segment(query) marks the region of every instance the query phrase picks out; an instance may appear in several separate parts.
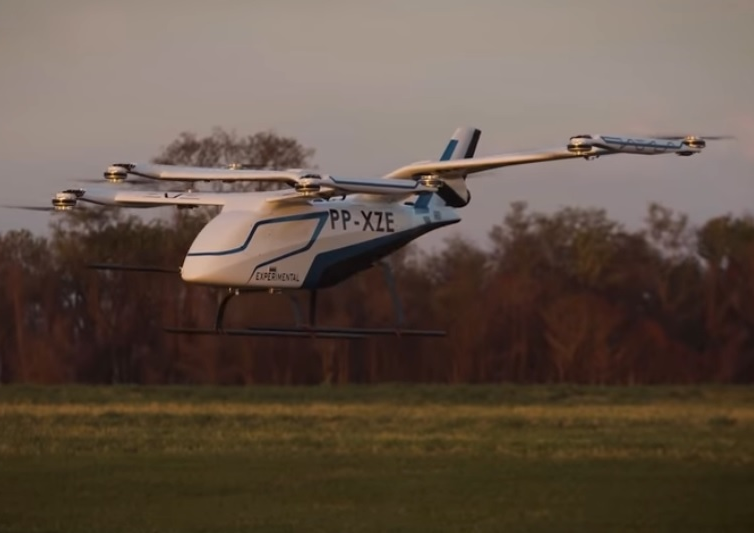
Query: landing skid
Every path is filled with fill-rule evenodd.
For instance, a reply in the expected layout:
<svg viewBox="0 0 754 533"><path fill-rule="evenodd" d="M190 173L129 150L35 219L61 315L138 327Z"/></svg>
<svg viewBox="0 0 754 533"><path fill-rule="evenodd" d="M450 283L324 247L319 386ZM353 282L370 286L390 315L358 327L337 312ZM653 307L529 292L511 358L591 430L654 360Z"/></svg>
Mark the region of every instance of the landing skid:
<svg viewBox="0 0 754 533"><path fill-rule="evenodd" d="M131 265L121 264L90 264L86 267L93 270L114 271L127 271L131 272L154 273L176 274L180 274L180 269L176 268L170 268L159 266Z"/></svg>
<svg viewBox="0 0 754 533"><path fill-rule="evenodd" d="M445 337L447 332L436 330L406 329L404 325L404 317L391 270L387 263L379 263L383 270L390 293L396 320L395 327L377 328L363 328L316 326L317 290L310 290L308 323L303 322L299 302L293 295L286 293L291 304L295 322L294 327L282 326L268 326L228 329L224 328L224 319L227 306L232 299L240 294L261 291L253 290L230 289L218 306L214 328L196 328L168 327L163 329L168 333L194 335L260 336L265 337L319 338L338 339L358 339L373 336L416 337Z"/></svg>
<svg viewBox="0 0 754 533"><path fill-rule="evenodd" d="M217 329L163 328L166 332L170 333L194 335L258 336L267 337L321 338L340 339L359 339L371 336L442 337L446 335L446 331L381 328L313 328L303 327L299 328L277 327L269 327L215 330Z"/></svg>

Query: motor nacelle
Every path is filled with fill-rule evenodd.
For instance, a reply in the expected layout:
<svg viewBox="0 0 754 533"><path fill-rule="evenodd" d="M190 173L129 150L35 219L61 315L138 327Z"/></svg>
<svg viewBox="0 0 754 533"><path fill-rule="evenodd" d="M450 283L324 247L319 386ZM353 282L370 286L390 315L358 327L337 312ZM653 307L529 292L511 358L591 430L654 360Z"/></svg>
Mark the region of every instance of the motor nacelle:
<svg viewBox="0 0 754 533"><path fill-rule="evenodd" d="M681 142L684 149L677 151L677 155L682 156L689 156L695 154L699 152L706 147L706 141L701 138L693 136L686 136Z"/></svg>
<svg viewBox="0 0 754 533"><path fill-rule="evenodd" d="M443 184L443 180L436 174L426 174L419 177L418 181L422 186L430 188L440 188Z"/></svg>
<svg viewBox="0 0 754 533"><path fill-rule="evenodd" d="M296 183L295 188L296 192L307 195L315 195L321 191L321 176L317 174L304 174Z"/></svg>
<svg viewBox="0 0 754 533"><path fill-rule="evenodd" d="M83 195L84 191L81 189L69 189L58 193L54 196L51 202L55 211L65 211L73 209L77 203L77 199Z"/></svg>
<svg viewBox="0 0 754 533"><path fill-rule="evenodd" d="M120 183L126 179L128 175L129 170L134 166L130 164L113 164L115 165L110 165L104 173L104 176L107 181L113 183Z"/></svg>
<svg viewBox="0 0 754 533"><path fill-rule="evenodd" d="M594 140L592 135L585 134L573 136L569 139L569 143L567 145L567 149L571 152L580 154L590 152L593 148L593 142Z"/></svg>

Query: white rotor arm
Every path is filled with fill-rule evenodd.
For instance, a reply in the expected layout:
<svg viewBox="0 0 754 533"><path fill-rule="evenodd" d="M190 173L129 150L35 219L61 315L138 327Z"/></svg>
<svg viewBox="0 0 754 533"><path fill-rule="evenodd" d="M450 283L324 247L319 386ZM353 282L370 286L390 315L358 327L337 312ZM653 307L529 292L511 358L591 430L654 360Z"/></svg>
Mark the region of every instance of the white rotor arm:
<svg viewBox="0 0 754 533"><path fill-rule="evenodd" d="M281 182L293 184L305 173L294 170L255 170L227 168L192 167L138 163L117 163L108 167L104 174L106 179L113 182L122 181L130 175L161 181L220 181L224 182L249 181Z"/></svg>
<svg viewBox="0 0 754 533"><path fill-rule="evenodd" d="M654 155L672 153L682 156L689 156L699 153L705 148L708 141L732 139L733 137L725 135L703 136L688 135L684 136L663 135L644 138L610 135L584 134L571 137L567 146L569 151L579 154L587 153L591 150L597 149L612 153L623 153L643 155Z"/></svg>
<svg viewBox="0 0 754 533"><path fill-rule="evenodd" d="M140 208L166 206L182 206L186 207L201 206L223 206L236 195L217 193L173 192L149 191L133 191L123 190L119 189L82 190L75 200L100 205Z"/></svg>
<svg viewBox="0 0 754 533"><path fill-rule="evenodd" d="M385 178L338 178L330 176L322 176L322 185L333 189L337 191L350 194L357 193L404 196L422 192L434 192L437 188L422 185L418 182L401 182Z"/></svg>
<svg viewBox="0 0 754 533"><path fill-rule="evenodd" d="M277 204L305 203L315 198L320 198L338 195L363 194L380 197L384 201L391 202L421 192L435 192L437 188L426 186L416 181L399 181L383 178L371 178L367 179L349 178L350 179L310 174L297 181L294 190L275 196L267 198L266 202Z"/></svg>

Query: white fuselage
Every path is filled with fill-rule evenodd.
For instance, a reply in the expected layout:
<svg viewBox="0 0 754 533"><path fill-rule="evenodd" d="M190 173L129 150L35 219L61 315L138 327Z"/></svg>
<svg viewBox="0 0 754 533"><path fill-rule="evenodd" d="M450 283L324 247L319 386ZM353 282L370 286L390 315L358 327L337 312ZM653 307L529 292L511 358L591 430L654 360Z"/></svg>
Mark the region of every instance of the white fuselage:
<svg viewBox="0 0 754 533"><path fill-rule="evenodd" d="M187 254L181 271L183 279L188 282L233 287L284 288L314 288L330 286L372 265L378 260L423 234L439 227L457 222L461 219L453 209L444 205L431 195L418 197L414 203L391 203L376 202L355 195L342 199L323 200L277 208L273 212L261 208L245 210L228 206L202 229Z"/></svg>

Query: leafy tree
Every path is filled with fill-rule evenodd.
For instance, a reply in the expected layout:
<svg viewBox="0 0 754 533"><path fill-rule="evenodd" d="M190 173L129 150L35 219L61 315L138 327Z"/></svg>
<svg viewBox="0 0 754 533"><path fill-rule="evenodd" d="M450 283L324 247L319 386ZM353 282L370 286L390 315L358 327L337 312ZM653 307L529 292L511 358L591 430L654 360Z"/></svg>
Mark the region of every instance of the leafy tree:
<svg viewBox="0 0 754 533"><path fill-rule="evenodd" d="M0 325L0 382L295 384L400 381L423 382L574 382L583 383L754 382L754 217L723 215L694 227L685 215L656 204L649 205L644 228L631 232L607 216L604 210L564 208L552 213L531 212L525 203L514 203L502 221L491 229L487 247L451 238L440 251L429 253L416 248L404 249L386 259L394 270L408 324L416 327L447 328L446 339L382 338L349 342L326 340L170 336L162 332L164 325L211 326L221 290L185 284L176 276L88 270L93 261L178 267L194 238L213 211L176 210L171 218L145 218L117 209L84 208L57 217L47 238L23 230L0 234ZM217 128L206 138L184 132L154 160L163 163L215 166L235 163L257 167L310 167L313 151L270 131L242 137ZM381 268L372 268L319 295L319 324L391 326L396 318ZM292 321L287 296L260 294L235 299L228 309L228 325L241 326ZM305 312L308 293L294 293Z"/></svg>
<svg viewBox="0 0 754 533"><path fill-rule="evenodd" d="M251 168L267 168L271 169L304 168L311 165L311 159L315 153L314 149L304 147L295 138L280 136L272 131L259 132L253 135L239 136L234 132L228 132L220 128L214 128L210 135L201 138L191 132L183 132L158 155L152 161L156 163L163 164L211 167L234 165L242 165Z"/></svg>

